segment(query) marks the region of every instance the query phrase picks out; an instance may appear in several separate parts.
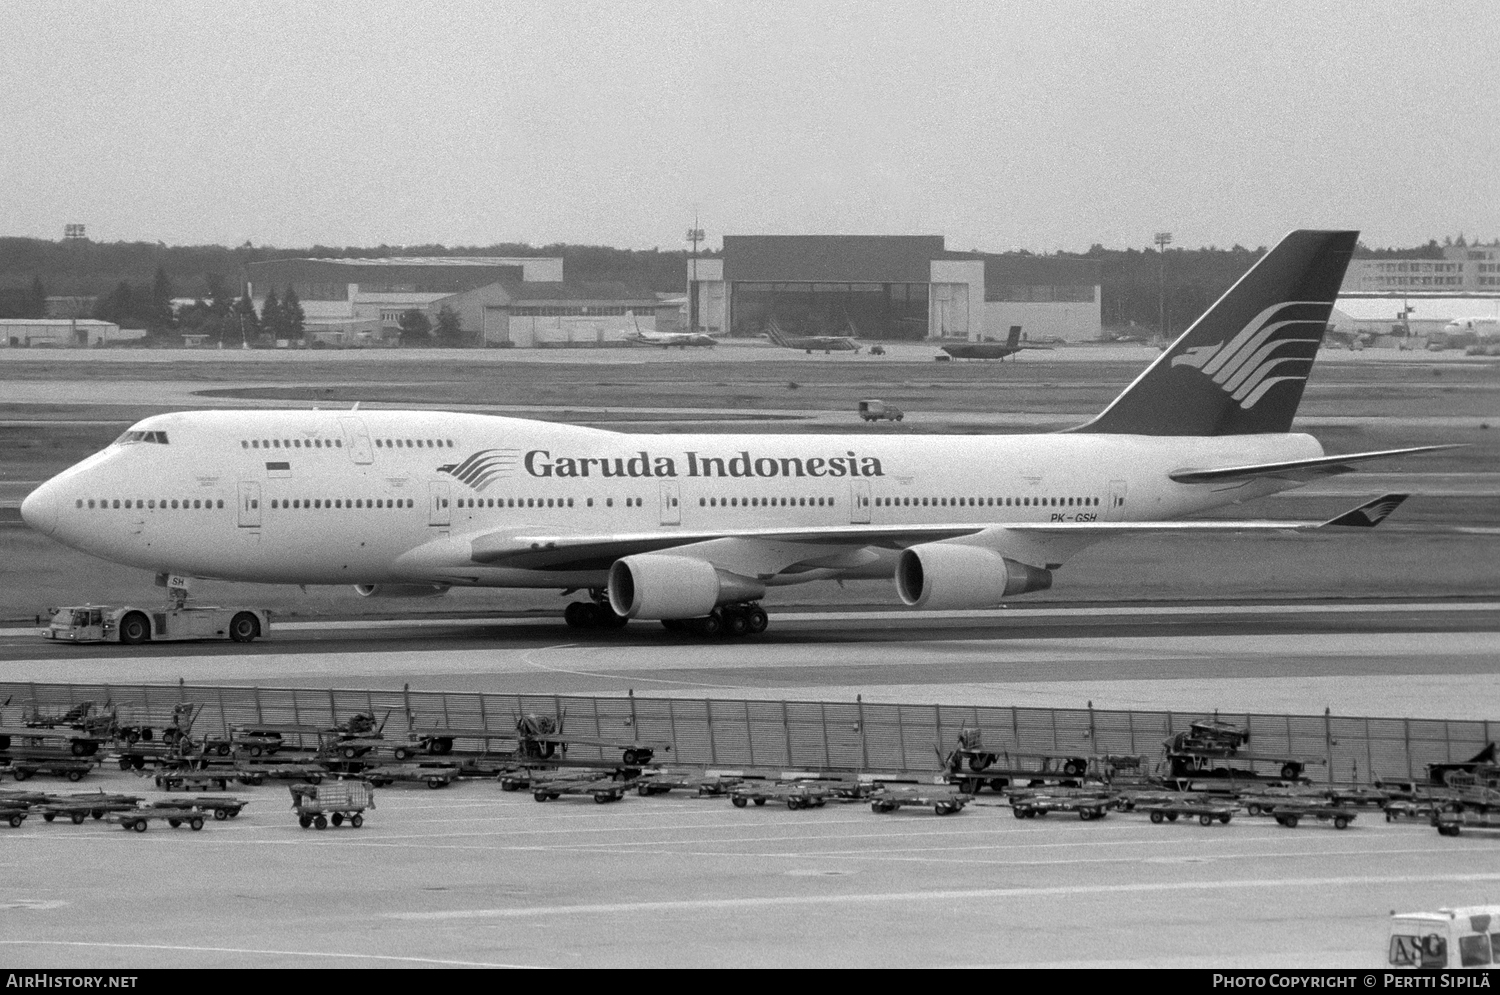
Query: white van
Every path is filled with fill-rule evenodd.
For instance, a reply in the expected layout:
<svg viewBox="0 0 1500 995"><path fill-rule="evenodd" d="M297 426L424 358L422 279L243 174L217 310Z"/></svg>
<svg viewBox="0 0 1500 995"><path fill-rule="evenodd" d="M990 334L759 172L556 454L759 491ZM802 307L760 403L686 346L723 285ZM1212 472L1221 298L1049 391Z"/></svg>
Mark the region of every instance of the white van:
<svg viewBox="0 0 1500 995"><path fill-rule="evenodd" d="M1387 961L1390 967L1428 969L1486 967L1500 964L1500 906L1472 906L1427 912L1391 914Z"/></svg>

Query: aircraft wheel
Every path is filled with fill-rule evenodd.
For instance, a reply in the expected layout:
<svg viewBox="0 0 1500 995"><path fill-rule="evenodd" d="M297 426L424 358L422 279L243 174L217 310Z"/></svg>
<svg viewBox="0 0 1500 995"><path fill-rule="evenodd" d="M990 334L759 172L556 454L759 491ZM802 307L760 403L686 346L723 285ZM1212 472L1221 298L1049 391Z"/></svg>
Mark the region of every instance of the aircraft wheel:
<svg viewBox="0 0 1500 995"><path fill-rule="evenodd" d="M768 614L758 606L753 606L747 614L750 634L758 635L764 632L768 626Z"/></svg>
<svg viewBox="0 0 1500 995"><path fill-rule="evenodd" d="M592 604L585 602L570 602L564 610L564 621L570 628L583 628L589 626Z"/></svg>
<svg viewBox="0 0 1500 995"><path fill-rule="evenodd" d="M713 614L691 620L693 634L703 637L710 638L720 635L724 627L723 616L716 610Z"/></svg>
<svg viewBox="0 0 1500 995"><path fill-rule="evenodd" d="M666 630L674 632L683 631L687 628L686 621L681 619L661 619L661 624Z"/></svg>
<svg viewBox="0 0 1500 995"><path fill-rule="evenodd" d="M254 640L259 634L259 622L251 612L240 612L231 619L229 633L231 640L240 643L248 643Z"/></svg>
<svg viewBox="0 0 1500 995"><path fill-rule="evenodd" d="M594 625L599 628L608 629L617 629L625 627L629 621L629 617L616 614L607 604L595 605Z"/></svg>
<svg viewBox="0 0 1500 995"><path fill-rule="evenodd" d="M736 611L724 611L723 616L723 636L743 637L749 634L750 630L749 621L744 612Z"/></svg>

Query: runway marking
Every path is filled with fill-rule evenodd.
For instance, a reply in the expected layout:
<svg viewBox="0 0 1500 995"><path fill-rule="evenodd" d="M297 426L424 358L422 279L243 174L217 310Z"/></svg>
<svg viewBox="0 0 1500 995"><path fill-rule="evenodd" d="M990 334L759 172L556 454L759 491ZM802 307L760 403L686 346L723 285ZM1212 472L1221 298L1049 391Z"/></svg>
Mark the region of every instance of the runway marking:
<svg viewBox="0 0 1500 995"><path fill-rule="evenodd" d="M542 650L524 652L521 657L522 662L531 667L554 673L631 683L640 682L675 685L696 688L710 688L724 690L747 690L745 686L631 676L622 676L554 667L532 660L532 653L548 650L579 649L588 649L581 644L570 643L541 648Z"/></svg>
<svg viewBox="0 0 1500 995"><path fill-rule="evenodd" d="M408 921L440 921L490 919L516 919L546 916L608 915L681 911L719 911L804 906L872 904L927 901L960 901L1092 895L1098 896L1181 892L1204 892L1231 889L1310 888L1441 883L1500 882L1500 873L1456 874L1249 879L1221 881L1155 882L1061 886L960 889L827 895L792 895L740 898L674 900L423 912L385 913L382 917Z"/></svg>
<svg viewBox="0 0 1500 995"><path fill-rule="evenodd" d="M1032 618L1137 616L1145 615L1178 616L1349 614L1373 614L1403 612L1430 612L1459 613L1500 611L1500 602L1491 601L1471 603L1433 602L1410 602L1379 604L1319 604L1104 606L1038 607L1002 607L991 609L920 611L897 609L854 611L776 611L773 617L778 622L914 620L927 621ZM549 614L523 618L369 619L335 621L275 622L275 631L301 632L422 628L484 628L555 624L557 617ZM35 636L39 627L0 628L0 637Z"/></svg>
<svg viewBox="0 0 1500 995"><path fill-rule="evenodd" d="M27 946L57 946L90 948L150 950L200 953L219 953L386 961L449 966L524 969L542 969L537 965L482 962L408 956L271 949L155 944L139 944L92 941L28 940L0 940L0 945Z"/></svg>

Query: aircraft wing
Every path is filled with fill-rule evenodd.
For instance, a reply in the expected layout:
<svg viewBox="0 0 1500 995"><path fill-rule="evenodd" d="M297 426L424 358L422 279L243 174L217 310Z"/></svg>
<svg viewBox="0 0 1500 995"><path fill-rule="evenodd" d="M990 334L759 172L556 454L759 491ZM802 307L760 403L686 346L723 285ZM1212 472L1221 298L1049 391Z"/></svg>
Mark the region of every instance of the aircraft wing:
<svg viewBox="0 0 1500 995"><path fill-rule="evenodd" d="M1142 521L1130 522L1060 521L1041 523L961 523L887 526L862 524L786 529L750 529L734 531L667 531L605 535L528 535L492 533L470 538L470 563L525 569L561 571L606 570L619 557L670 550L707 560L727 569L754 574L774 574L794 565L851 565L837 560L839 554L866 548L897 550L921 543L963 538L1031 564L1058 564L1083 547L1113 536L1260 531L1303 531L1331 526L1375 526L1406 498L1406 494L1386 494L1326 521L1226 520ZM464 564L448 563L450 569Z"/></svg>
<svg viewBox="0 0 1500 995"><path fill-rule="evenodd" d="M1457 448L1463 445L1446 444L1331 456L1283 462L1214 468L1183 468L1170 473L1169 478L1177 482L1191 484L1202 483L1241 482L1263 477L1287 480L1305 481L1321 477L1353 472L1356 463L1405 455Z"/></svg>

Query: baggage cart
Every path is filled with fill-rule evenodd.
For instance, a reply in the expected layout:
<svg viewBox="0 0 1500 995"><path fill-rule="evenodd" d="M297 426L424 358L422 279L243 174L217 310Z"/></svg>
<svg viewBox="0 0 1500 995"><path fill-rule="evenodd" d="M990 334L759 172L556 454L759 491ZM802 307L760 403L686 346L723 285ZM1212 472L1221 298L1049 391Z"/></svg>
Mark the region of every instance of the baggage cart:
<svg viewBox="0 0 1500 995"><path fill-rule="evenodd" d="M226 773L202 771L177 771L161 770L154 775L154 782L158 789L169 792L178 789L190 791L228 790L228 785L232 777Z"/></svg>
<svg viewBox="0 0 1500 995"><path fill-rule="evenodd" d="M958 792L947 786L905 785L894 785L886 784L876 789L871 796L871 810L878 814L888 814L904 807L931 807L936 815L943 816L958 813L971 800L971 796Z"/></svg>
<svg viewBox="0 0 1500 995"><path fill-rule="evenodd" d="M1311 819L1321 822L1330 822L1336 830L1344 830L1357 817L1357 813L1340 806L1294 803L1280 805L1269 811L1263 810L1263 814L1275 819L1278 824L1288 828L1294 828L1304 819Z"/></svg>
<svg viewBox="0 0 1500 995"><path fill-rule="evenodd" d="M745 782L732 789L730 793L732 805L741 809L751 802L761 807L768 801L783 802L789 810L798 810L824 806L829 798L835 796L835 790L813 783L763 783Z"/></svg>
<svg viewBox="0 0 1500 995"><path fill-rule="evenodd" d="M1179 817L1196 818L1202 826L1210 826L1216 821L1222 824L1229 824L1236 809L1233 805L1189 799L1168 801L1136 802L1135 810L1146 812L1152 823L1175 822Z"/></svg>
<svg viewBox="0 0 1500 995"><path fill-rule="evenodd" d="M388 765L364 769L360 775L376 787L381 787L397 782L424 784L432 790L448 786L459 775L459 769L453 765L433 766L399 765Z"/></svg>
<svg viewBox="0 0 1500 995"><path fill-rule="evenodd" d="M319 784L293 784L288 787L293 800L292 807L297 813L299 824L304 829L314 827L319 830L325 830L330 822L337 827L347 821L352 828L359 829L363 824L363 811L375 808L373 786L368 782L360 780L340 780Z"/></svg>
<svg viewBox="0 0 1500 995"><path fill-rule="evenodd" d="M1075 812L1082 821L1090 821L1104 818L1108 810L1116 805L1114 795L1102 792L1053 793L1041 792L1013 792L1009 800L1014 815L1017 819L1032 818L1046 815L1051 812Z"/></svg>
<svg viewBox="0 0 1500 995"><path fill-rule="evenodd" d="M47 774L59 777L63 777L72 782L77 782L93 770L92 762L69 760L40 760L12 759L10 768L13 778L17 781L24 781L38 774Z"/></svg>
<svg viewBox="0 0 1500 995"><path fill-rule="evenodd" d="M153 802L151 807L157 809L187 811L195 810L205 813L210 813L217 822L237 817L249 802L233 797L211 796L201 796L196 798L166 799Z"/></svg>
<svg viewBox="0 0 1500 995"><path fill-rule="evenodd" d="M541 802L556 800L564 795L590 796L598 805L621 800L634 782L607 778L556 777L544 780L534 780L531 785L534 801Z"/></svg>
<svg viewBox="0 0 1500 995"><path fill-rule="evenodd" d="M30 811L29 807L0 804L0 821L14 828L19 828L28 816Z"/></svg>
<svg viewBox="0 0 1500 995"><path fill-rule="evenodd" d="M193 831L200 831L206 821L202 812L185 811L174 809L142 809L107 813L105 820L121 826L125 831L146 832L150 821L166 821L173 829L186 825Z"/></svg>

